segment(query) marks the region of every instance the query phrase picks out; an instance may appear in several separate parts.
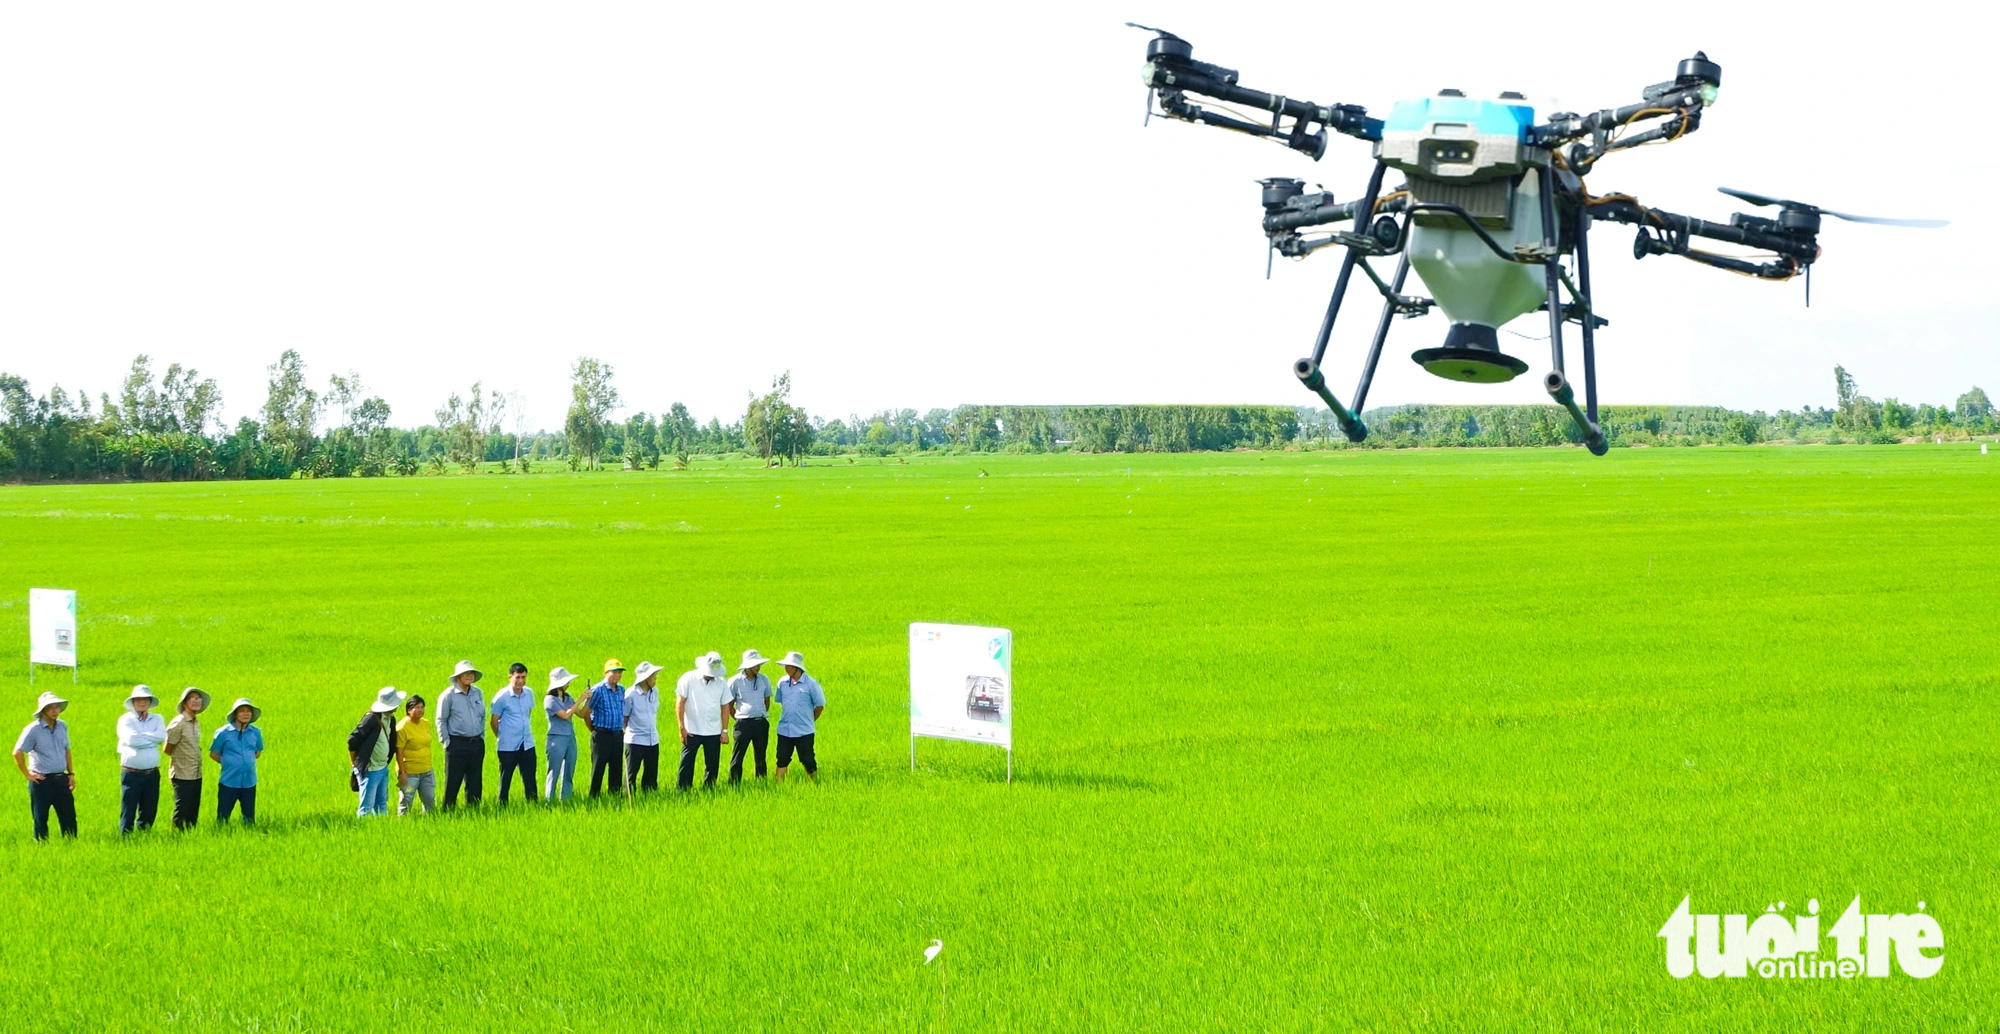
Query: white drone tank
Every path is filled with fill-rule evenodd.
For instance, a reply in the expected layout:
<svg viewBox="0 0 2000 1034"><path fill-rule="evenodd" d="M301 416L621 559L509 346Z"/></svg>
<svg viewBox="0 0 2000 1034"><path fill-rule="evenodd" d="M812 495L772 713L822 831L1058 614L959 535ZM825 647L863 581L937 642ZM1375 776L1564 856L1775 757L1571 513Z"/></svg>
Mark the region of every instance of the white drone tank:
<svg viewBox="0 0 2000 1034"><path fill-rule="evenodd" d="M1498 101L1470 99L1448 89L1436 97L1397 103L1386 121L1375 156L1406 175L1411 202L1420 206L1412 214L1407 247L1411 266L1452 324L1443 347L1418 350L1412 358L1434 374L1450 379L1484 383L1504 382L1527 370L1527 363L1499 351L1497 329L1510 320L1537 309L1547 298L1544 266L1513 261L1494 252L1479 230L1511 256L1518 246L1542 244L1540 168L1549 161L1548 151L1528 146L1527 135L1535 114L1516 94L1502 94Z"/></svg>

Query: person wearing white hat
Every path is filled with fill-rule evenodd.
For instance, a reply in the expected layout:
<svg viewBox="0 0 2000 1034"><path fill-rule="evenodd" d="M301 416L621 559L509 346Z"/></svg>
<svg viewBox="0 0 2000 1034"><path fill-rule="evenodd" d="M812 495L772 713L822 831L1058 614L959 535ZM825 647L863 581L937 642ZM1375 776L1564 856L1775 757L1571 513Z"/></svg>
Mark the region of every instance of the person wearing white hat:
<svg viewBox="0 0 2000 1034"><path fill-rule="evenodd" d="M722 716L727 707L728 684L724 679L723 661L719 654L712 651L696 660L696 668L682 675L676 686L676 714L682 750L677 775L677 790L686 791L692 788L696 753L705 754L705 788L712 788L718 775L720 744L727 738Z"/></svg>
<svg viewBox="0 0 2000 1034"><path fill-rule="evenodd" d="M528 669L524 663L516 662L510 665L508 685L496 691L490 703L490 726L495 737L495 751L499 764L499 803L506 804L514 773L518 772L526 798L531 805L537 801L536 772L536 744L530 728L530 717L536 709L536 697L527 685Z"/></svg>
<svg viewBox="0 0 2000 1034"><path fill-rule="evenodd" d="M769 661L753 648L744 652L738 672L728 683L728 699L732 706L736 739L732 752L728 781L733 785L741 782L745 752L754 748L754 771L757 778L767 778L766 758L769 740L769 709L773 693L771 682L759 669Z"/></svg>
<svg viewBox="0 0 2000 1034"><path fill-rule="evenodd" d="M217 732L210 745L209 755L220 767L218 782L218 824L226 824L235 808L240 804L245 826L255 823L257 774L256 764L265 746L261 731L255 724L261 717L261 710L247 698L238 698L229 710L230 721Z"/></svg>
<svg viewBox="0 0 2000 1034"><path fill-rule="evenodd" d="M657 677L662 668L647 661L642 661L635 671L634 683L624 696L625 717L624 734L625 789L628 794L635 789L650 791L657 790L660 739L657 726L660 698L657 688Z"/></svg>
<svg viewBox="0 0 2000 1034"><path fill-rule="evenodd" d="M547 765L544 800L551 804L571 799L578 752L572 718L580 706L567 688L577 676L558 665L549 674L548 692L543 696L544 740Z"/></svg>
<svg viewBox="0 0 2000 1034"><path fill-rule="evenodd" d="M358 817L388 814L388 785L389 769L395 746L394 714L407 695L391 687L383 687L347 739L351 770L350 786L359 793Z"/></svg>
<svg viewBox="0 0 2000 1034"><path fill-rule="evenodd" d="M197 824L201 800L202 779L201 774L202 741L198 717L212 702L209 694L195 687L187 687L179 698L176 717L167 725L167 739L162 749L168 755L168 774L173 790L173 824L176 829L189 829Z"/></svg>
<svg viewBox="0 0 2000 1034"><path fill-rule="evenodd" d="M798 651L790 651L780 663L786 674L775 687L775 697L780 709L780 718L777 726L776 779L783 781L794 751L810 779L816 781L817 764L814 743L817 720L824 711L826 702L822 687L805 669L802 656Z"/></svg>
<svg viewBox="0 0 2000 1034"><path fill-rule="evenodd" d="M35 718L21 733L13 752L17 767L29 784L35 840L47 840L49 811L54 810L62 836L74 838L77 834L74 800L75 779L67 725L59 716L69 703L52 692L43 692L36 705Z"/></svg>
<svg viewBox="0 0 2000 1034"><path fill-rule="evenodd" d="M151 710L159 701L147 685L136 685L125 702L126 713L116 723L121 774L120 834L151 828L156 818L160 787L161 746L166 740L165 721Z"/></svg>
<svg viewBox="0 0 2000 1034"><path fill-rule="evenodd" d="M456 667L450 683L439 699L435 719L438 741L446 750L446 781L442 808L448 812L456 807L460 786L464 786L467 806L476 806L482 801L486 710L483 695L477 684L483 673L468 660L461 660Z"/></svg>

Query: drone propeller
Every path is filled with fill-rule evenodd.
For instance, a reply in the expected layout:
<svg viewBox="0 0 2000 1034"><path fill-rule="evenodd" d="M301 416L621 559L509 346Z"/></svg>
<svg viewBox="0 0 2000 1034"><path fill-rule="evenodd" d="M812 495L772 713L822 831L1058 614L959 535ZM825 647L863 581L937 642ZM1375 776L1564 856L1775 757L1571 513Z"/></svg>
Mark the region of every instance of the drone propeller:
<svg viewBox="0 0 2000 1034"><path fill-rule="evenodd" d="M1825 215L1856 223L1895 226L1913 228L1940 228L1948 225L1948 221L1929 219L1900 219L1855 215L1822 208L1813 205L1727 188L1717 188L1720 192L1758 206L1778 206L1785 210Z"/></svg>

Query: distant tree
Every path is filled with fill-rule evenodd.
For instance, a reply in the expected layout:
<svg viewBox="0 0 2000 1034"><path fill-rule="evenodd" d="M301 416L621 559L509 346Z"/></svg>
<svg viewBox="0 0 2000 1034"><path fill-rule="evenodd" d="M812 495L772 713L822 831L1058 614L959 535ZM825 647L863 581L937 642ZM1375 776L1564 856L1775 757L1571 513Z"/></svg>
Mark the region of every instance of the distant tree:
<svg viewBox="0 0 2000 1034"><path fill-rule="evenodd" d="M458 464L467 472L474 472L485 455L488 441L500 432L506 407L505 399L496 391L482 391L481 382L475 382L465 400L455 393L450 396L445 406L436 411L438 426L444 437L447 458Z"/></svg>
<svg viewBox="0 0 2000 1034"><path fill-rule="evenodd" d="M264 440L269 444L282 471L269 471L276 476L284 476L303 465L314 444L314 434L319 408L319 395L306 386L305 366L297 351L286 349L268 371L267 399L262 411L262 432Z"/></svg>
<svg viewBox="0 0 2000 1034"><path fill-rule="evenodd" d="M1995 407L1985 392L1977 386L1957 398L1954 408L1955 415L1963 422L1983 422L1993 419Z"/></svg>
<svg viewBox="0 0 2000 1034"><path fill-rule="evenodd" d="M790 376L788 372L774 379L771 391L762 396L754 396L749 400L743 423L743 435L749 447L770 464L775 451L782 456L779 440L789 415Z"/></svg>
<svg viewBox="0 0 2000 1034"><path fill-rule="evenodd" d="M612 382L614 368L593 358L578 358L572 369L572 403L565 421L565 430L571 455L585 463L591 469L597 469L599 457L606 443L606 424L610 415L621 404L618 393Z"/></svg>

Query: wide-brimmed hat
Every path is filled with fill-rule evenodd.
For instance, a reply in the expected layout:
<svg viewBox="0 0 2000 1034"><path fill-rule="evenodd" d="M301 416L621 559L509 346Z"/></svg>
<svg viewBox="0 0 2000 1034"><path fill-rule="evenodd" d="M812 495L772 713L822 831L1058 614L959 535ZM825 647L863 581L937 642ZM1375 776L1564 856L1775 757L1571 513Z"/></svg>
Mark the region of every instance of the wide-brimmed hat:
<svg viewBox="0 0 2000 1034"><path fill-rule="evenodd" d="M408 694L398 691L393 685L379 690L375 703L370 708L371 713L394 712L401 704Z"/></svg>
<svg viewBox="0 0 2000 1034"><path fill-rule="evenodd" d="M128 711L136 711L132 705L134 701L141 698L150 700L152 706L158 706L159 699L146 684L140 684L135 686L125 701L125 706Z"/></svg>
<svg viewBox="0 0 2000 1034"><path fill-rule="evenodd" d="M456 664L452 677L452 682L456 683L458 677L468 672L473 673L475 684L483 677L483 673L473 665L470 660L461 660Z"/></svg>
<svg viewBox="0 0 2000 1034"><path fill-rule="evenodd" d="M201 709L204 711L212 704L211 694L191 686L184 689L177 702L177 709L184 710L188 699L192 696L201 698Z"/></svg>
<svg viewBox="0 0 2000 1034"><path fill-rule="evenodd" d="M805 669L802 656L799 651L794 650L787 653L779 663L782 666L799 668L803 672Z"/></svg>
<svg viewBox="0 0 2000 1034"><path fill-rule="evenodd" d="M247 698L238 698L228 711L229 720L233 722L236 712L247 705L252 711L251 721L254 725L261 717L261 709L255 705Z"/></svg>
<svg viewBox="0 0 2000 1034"><path fill-rule="evenodd" d="M770 662L768 658L763 657L759 651L755 649L745 650L742 656L742 662L739 666L739 671L762 665Z"/></svg>
<svg viewBox="0 0 2000 1034"><path fill-rule="evenodd" d="M60 697L53 692L43 692L39 697L34 713L37 718L52 704L59 706L58 714L67 708L69 701Z"/></svg>
<svg viewBox="0 0 2000 1034"><path fill-rule="evenodd" d="M550 671L548 682L548 688L552 691L566 688L577 676L561 666L557 666Z"/></svg>
<svg viewBox="0 0 2000 1034"><path fill-rule="evenodd" d="M619 660L614 658L606 661L603 671L607 674L612 671L622 671L626 670Z"/></svg>
<svg viewBox="0 0 2000 1034"><path fill-rule="evenodd" d="M711 677L720 677L726 673L722 656L716 651L710 651L696 659L696 669L705 672Z"/></svg>
<svg viewBox="0 0 2000 1034"><path fill-rule="evenodd" d="M659 666L642 660L636 669L633 680L634 685L641 685L664 669Z"/></svg>

